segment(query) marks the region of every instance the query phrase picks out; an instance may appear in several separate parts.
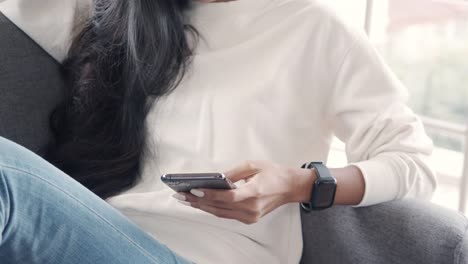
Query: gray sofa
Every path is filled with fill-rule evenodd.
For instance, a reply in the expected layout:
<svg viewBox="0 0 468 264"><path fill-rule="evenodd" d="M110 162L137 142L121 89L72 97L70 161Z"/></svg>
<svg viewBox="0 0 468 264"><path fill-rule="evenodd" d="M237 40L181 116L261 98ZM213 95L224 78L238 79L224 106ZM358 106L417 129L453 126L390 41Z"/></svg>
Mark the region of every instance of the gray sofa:
<svg viewBox="0 0 468 264"><path fill-rule="evenodd" d="M422 201L404 200L366 208L337 207L329 210L302 215L304 246L303 263L386 263L390 264L407 263L423 264L430 263L468 263L468 248L467 219L459 213ZM48 116L51 110L60 100L64 83L61 78L60 67L54 60L13 24L0 13L0 135L21 144L37 153L51 135L48 126Z"/></svg>

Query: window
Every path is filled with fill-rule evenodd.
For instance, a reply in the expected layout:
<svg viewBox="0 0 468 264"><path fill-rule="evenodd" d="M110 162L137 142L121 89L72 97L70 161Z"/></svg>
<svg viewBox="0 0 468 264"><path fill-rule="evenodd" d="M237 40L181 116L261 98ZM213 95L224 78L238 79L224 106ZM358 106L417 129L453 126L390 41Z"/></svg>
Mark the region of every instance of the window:
<svg viewBox="0 0 468 264"><path fill-rule="evenodd" d="M433 140L436 147L433 157L439 180L439 188L433 200L436 203L466 212L468 208L468 163L466 159L468 135L466 126L468 122L468 2L460 0L372 0L358 1L330 0L329 2L346 21L365 28L370 38L386 61L400 79L408 88L411 95L409 105L423 119L428 133ZM330 157L332 162L339 163L344 162L341 143L335 143Z"/></svg>

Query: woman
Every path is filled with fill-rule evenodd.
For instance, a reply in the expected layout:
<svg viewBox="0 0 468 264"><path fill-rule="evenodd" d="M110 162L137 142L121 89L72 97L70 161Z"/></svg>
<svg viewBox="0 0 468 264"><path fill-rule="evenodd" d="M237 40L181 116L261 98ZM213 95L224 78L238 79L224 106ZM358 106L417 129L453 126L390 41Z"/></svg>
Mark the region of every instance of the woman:
<svg viewBox="0 0 468 264"><path fill-rule="evenodd" d="M315 204L314 195L338 205L366 206L407 197L429 198L435 187L435 176L427 161L433 147L419 120L404 104L406 94L400 83L382 62L363 35L348 28L328 10L313 0L240 0L227 3L193 3L183 0L95 0L90 18L86 1L51 1L3 0L0 9L60 61L72 31L77 32L64 63L69 84L65 100L54 112L51 123L57 139L47 147L47 160L76 180L71 179L48 163L10 142L1 140L0 169L2 176L0 187L0 216L3 239L0 245L0 257L10 263L188 263L299 263L302 247L299 202ZM200 190L176 194L159 180L161 174L175 172L207 172L224 171L231 180L238 183L238 189L228 191ZM346 143L349 165L344 168L328 169L322 166L318 169L297 168L305 161L325 161L333 132ZM320 174L326 173L337 180L336 196L325 197L316 186ZM49 29L59 19L45 16L51 7L67 22L52 34Z"/></svg>

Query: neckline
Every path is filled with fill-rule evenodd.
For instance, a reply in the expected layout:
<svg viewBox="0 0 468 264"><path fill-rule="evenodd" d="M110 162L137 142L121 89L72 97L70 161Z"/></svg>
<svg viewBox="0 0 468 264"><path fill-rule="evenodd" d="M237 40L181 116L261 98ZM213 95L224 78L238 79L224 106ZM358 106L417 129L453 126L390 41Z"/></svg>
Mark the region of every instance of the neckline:
<svg viewBox="0 0 468 264"><path fill-rule="evenodd" d="M217 16L224 17L244 15L251 13L264 8L270 3L275 0L236 0L234 1L223 2L209 3L197 2L193 2L192 6L191 11L199 15L204 16Z"/></svg>
<svg viewBox="0 0 468 264"><path fill-rule="evenodd" d="M187 15L188 23L195 27L200 37L196 45L197 54L211 52L233 46L248 37L249 28L252 22L262 15L270 7L272 3L279 0L235 0L237 1L210 3L193 2L191 7L188 11Z"/></svg>

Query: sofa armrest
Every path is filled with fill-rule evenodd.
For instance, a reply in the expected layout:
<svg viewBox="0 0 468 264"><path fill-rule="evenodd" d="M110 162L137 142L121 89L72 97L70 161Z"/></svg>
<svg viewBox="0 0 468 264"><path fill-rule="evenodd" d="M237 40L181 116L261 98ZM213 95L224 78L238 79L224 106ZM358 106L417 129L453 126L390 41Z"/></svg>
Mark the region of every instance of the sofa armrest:
<svg viewBox="0 0 468 264"><path fill-rule="evenodd" d="M427 202L414 200L402 200L365 208L337 207L322 211L302 214L302 222L304 242L304 249L302 263L379 263L383 264L406 263L468 263L468 222L465 216L458 213Z"/></svg>

